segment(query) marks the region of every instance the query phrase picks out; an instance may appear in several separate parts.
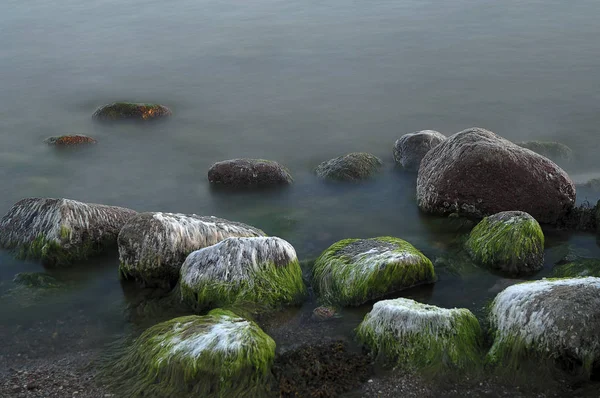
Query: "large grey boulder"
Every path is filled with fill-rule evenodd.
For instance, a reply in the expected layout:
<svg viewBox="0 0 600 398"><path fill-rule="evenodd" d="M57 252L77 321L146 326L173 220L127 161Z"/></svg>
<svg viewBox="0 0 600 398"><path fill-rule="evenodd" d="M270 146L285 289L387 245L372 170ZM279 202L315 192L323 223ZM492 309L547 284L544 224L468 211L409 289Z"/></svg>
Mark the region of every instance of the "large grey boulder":
<svg viewBox="0 0 600 398"><path fill-rule="evenodd" d="M59 266L68 265L76 261L88 258L101 252L108 246L114 246L121 227L137 212L121 207L82 203L74 200L59 198L27 198L16 203L0 221L0 244L2 248L13 250L18 257L23 258L40 259L47 266Z"/></svg>
<svg viewBox="0 0 600 398"><path fill-rule="evenodd" d="M446 139L444 135L436 131L430 130L424 130L403 135L402 137L395 142L394 149L394 158L396 163L405 169L411 171L418 171L422 159L431 149L438 145Z"/></svg>
<svg viewBox="0 0 600 398"><path fill-rule="evenodd" d="M419 207L425 212L437 214L457 213L468 216L481 217L503 211L518 210L528 213L541 223L554 224L573 208L575 201L575 186L567 174L549 159L521 147L487 130L479 128L471 128L453 135L426 154L421 163L417 181L417 198Z"/></svg>
<svg viewBox="0 0 600 398"><path fill-rule="evenodd" d="M208 179L211 184L235 187L263 187L279 185L286 185L292 183L293 179L288 170L278 163L273 161L260 159L233 159L219 162L212 165L208 172Z"/></svg>
<svg viewBox="0 0 600 398"><path fill-rule="evenodd" d="M180 267L191 252L217 243L229 237L251 237L264 236L264 232L248 225L211 216L204 216L154 212L141 213L130 219L122 229L118 237L120 265L120 274L126 278L132 277L143 285L147 286L172 287L178 280Z"/></svg>

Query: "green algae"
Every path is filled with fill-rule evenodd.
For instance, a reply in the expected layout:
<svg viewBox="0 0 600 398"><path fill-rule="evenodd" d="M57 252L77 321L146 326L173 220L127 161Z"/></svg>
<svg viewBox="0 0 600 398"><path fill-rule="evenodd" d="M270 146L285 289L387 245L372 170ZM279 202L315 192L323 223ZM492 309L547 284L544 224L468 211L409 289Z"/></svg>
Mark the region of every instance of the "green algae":
<svg viewBox="0 0 600 398"><path fill-rule="evenodd" d="M578 259L568 263L555 266L551 275L556 278L563 278L582 277L589 276L600 277L600 259Z"/></svg>

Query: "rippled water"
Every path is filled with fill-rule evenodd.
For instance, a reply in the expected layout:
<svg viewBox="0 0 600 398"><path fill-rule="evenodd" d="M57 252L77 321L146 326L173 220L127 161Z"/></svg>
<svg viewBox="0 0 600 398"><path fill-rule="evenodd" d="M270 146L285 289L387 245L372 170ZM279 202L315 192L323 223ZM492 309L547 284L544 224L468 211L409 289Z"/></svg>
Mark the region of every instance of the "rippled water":
<svg viewBox="0 0 600 398"><path fill-rule="evenodd" d="M541 139L562 141L575 149L577 161L565 167L576 181L600 175L597 163L600 52L600 2L594 0L456 1L284 1L280 0L159 2L146 0L82 2L66 0L60 2L8 0L0 17L0 214L21 198L29 196L66 197L84 201L125 206L141 211L165 211L214 215L248 223L292 242L302 260L313 258L339 238L391 235L406 239L433 258L443 254L456 232L440 220L420 214L415 204L415 177L393 169L392 144L402 134L427 128L450 134L471 126L485 127L511 140ZM126 329L129 324L121 312L126 299L117 277L118 260L114 253L57 275L74 285L62 298L23 310L1 301L3 326L11 327L29 319L54 319L78 311L98 320L90 339L92 345ZM212 162L235 157L257 157L277 160L288 166L296 180L293 186L281 190L234 194L210 189L205 175ZM478 309L508 282L484 271L461 277L439 270L440 280L434 287L405 293L430 303ZM376 180L354 185L320 183L311 173L317 163L350 151L369 151L386 161L385 170ZM92 123L91 115L97 106L116 100L158 102L169 106L175 114L169 122L146 125L125 124L105 126ZM591 255L600 255L594 236L551 233L548 238L546 267L538 276L547 275L565 244L569 243ZM43 144L45 137L65 133L89 134L99 140L98 146L60 152ZM38 264L19 262L0 252L0 277L5 290L16 272L41 269ZM341 322L340 330L348 334L368 308L361 308ZM582 190L577 200L598 200L593 192Z"/></svg>

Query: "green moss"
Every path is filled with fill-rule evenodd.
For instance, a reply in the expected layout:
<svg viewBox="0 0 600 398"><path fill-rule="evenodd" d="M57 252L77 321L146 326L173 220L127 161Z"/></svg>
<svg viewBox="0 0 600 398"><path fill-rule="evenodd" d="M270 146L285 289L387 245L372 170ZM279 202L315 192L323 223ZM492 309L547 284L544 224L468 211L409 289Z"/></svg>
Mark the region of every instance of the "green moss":
<svg viewBox="0 0 600 398"><path fill-rule="evenodd" d="M270 380L270 370L275 354L275 342L253 322L244 319L229 311L216 309L203 316L185 316L155 325L147 330L131 344L126 345L124 355L114 363L106 366L102 374L104 381L109 383L120 395L130 397L152 396L163 397L228 397L247 396L260 397L266 395Z"/></svg>
<svg viewBox="0 0 600 398"><path fill-rule="evenodd" d="M13 282L19 285L34 288L57 288L62 286L62 283L57 280L53 277L49 275L44 273L30 272L23 272L15 275Z"/></svg>
<svg viewBox="0 0 600 398"><path fill-rule="evenodd" d="M566 264L562 264L554 267L552 275L557 278L563 278L582 277L589 276L600 277L600 259L579 259L577 260Z"/></svg>
<svg viewBox="0 0 600 398"><path fill-rule="evenodd" d="M260 270L252 279L238 282L223 282L211 281L199 286L190 287L180 282L181 295L182 299L193 305L196 310L219 307L240 307L252 312L277 309L285 305L300 304L303 300L307 293L302 277L302 271L297 259L284 266L278 266L273 263L264 263L257 266Z"/></svg>
<svg viewBox="0 0 600 398"><path fill-rule="evenodd" d="M319 301L325 305L354 306L399 290L420 284L433 282L436 278L432 262L409 243L400 239L392 237L381 237L366 240L392 244L394 248L386 258L373 259L369 254L363 253L357 256L344 253L344 249L360 239L345 239L334 244L322 253L320 257L315 261L312 278L315 289L319 296Z"/></svg>

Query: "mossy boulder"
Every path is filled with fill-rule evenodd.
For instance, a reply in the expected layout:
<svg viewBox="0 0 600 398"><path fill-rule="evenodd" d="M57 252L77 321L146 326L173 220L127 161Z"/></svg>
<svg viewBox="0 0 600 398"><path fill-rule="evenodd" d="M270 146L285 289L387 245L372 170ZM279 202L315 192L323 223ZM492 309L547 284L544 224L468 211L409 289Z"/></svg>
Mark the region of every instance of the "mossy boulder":
<svg viewBox="0 0 600 398"><path fill-rule="evenodd" d="M565 144L549 141L527 141L515 143L519 146L528 149L553 161L561 163L566 163L573 160L573 150Z"/></svg>
<svg viewBox="0 0 600 398"><path fill-rule="evenodd" d="M436 370L452 368L457 369L465 369L474 368L481 363L482 354L481 347L483 335L477 318L467 309L446 309L421 303L405 298L380 301L374 304L372 311L367 314L357 329L358 340L368 347L377 356L387 362L391 362L401 367L414 370L426 368Z"/></svg>
<svg viewBox="0 0 600 398"><path fill-rule="evenodd" d="M321 302L325 304L348 306L355 306L400 290L421 284L435 282L434 268L430 260L409 243L401 239L392 237L379 237L370 239L345 239L334 244L322 253L313 266L313 284Z"/></svg>
<svg viewBox="0 0 600 398"><path fill-rule="evenodd" d="M43 141L47 144L60 147L81 146L81 145L96 144L97 142L94 138L84 135L64 135L60 136L56 136L50 137Z"/></svg>
<svg viewBox="0 0 600 398"><path fill-rule="evenodd" d="M552 273L552 276L558 278L568 278L592 276L595 277L600 277L600 259L590 258L578 258L555 266Z"/></svg>
<svg viewBox="0 0 600 398"><path fill-rule="evenodd" d="M180 288L182 300L197 310L208 308L238 306L251 309L257 312L276 309L286 305L300 303L307 293L302 278L302 272L294 248L285 240L275 237L256 237L244 238L232 237L211 246L192 252L183 263L180 273Z"/></svg>
<svg viewBox="0 0 600 398"><path fill-rule="evenodd" d="M118 241L121 277L132 278L145 286L153 286L165 288L172 288L178 280L181 266L191 252L213 245L229 237L250 237L265 236L264 232L248 225L211 216L204 216L154 212L148 212L139 214L129 220L123 227L118 237Z"/></svg>
<svg viewBox="0 0 600 398"><path fill-rule="evenodd" d="M373 176L379 172L384 163L377 157L368 153L351 153L323 162L317 167L315 171L318 177L329 180L350 181L364 180Z"/></svg>
<svg viewBox="0 0 600 398"><path fill-rule="evenodd" d="M136 212L132 210L120 207L84 203L68 199L40 198L27 198L16 203L0 221L0 247L14 251L18 258L39 259L47 266L59 266L68 265L76 261L85 259L101 252L109 246L115 246L120 229Z"/></svg>
<svg viewBox="0 0 600 398"><path fill-rule="evenodd" d="M126 353L117 361L108 367L105 377L120 395L130 397L235 397L243 396L262 397L268 391L270 380L270 371L275 355L275 342L253 322L240 317L230 311L215 309L204 316L186 316L173 319L156 325L148 329L128 347Z"/></svg>
<svg viewBox="0 0 600 398"><path fill-rule="evenodd" d="M446 139L444 135L436 131L430 130L424 130L403 135L402 137L395 142L393 154L396 163L406 170L413 171L418 171L422 159L432 148L438 145Z"/></svg>
<svg viewBox="0 0 600 398"><path fill-rule="evenodd" d="M286 168L280 164L274 161L259 159L232 159L215 163L210 168L208 172L208 179L211 184L238 188L247 187L263 187L292 184L293 180L292 176Z"/></svg>
<svg viewBox="0 0 600 398"><path fill-rule="evenodd" d="M513 275L519 275L530 274L540 270L544 263L544 235L540 226L536 220L527 213L518 211L506 211L484 218L471 232L465 244L466 250L474 261L481 265Z"/></svg>
<svg viewBox="0 0 600 398"><path fill-rule="evenodd" d="M92 117L96 120L103 121L132 120L138 120L142 121L159 119L171 116L172 114L171 110L163 105L144 103L118 102L113 103L102 106L95 111Z"/></svg>
<svg viewBox="0 0 600 398"><path fill-rule="evenodd" d="M512 285L498 294L490 306L489 319L494 342L488 354L489 361L513 372L518 370L522 361L557 361L588 376L600 360L600 279L592 277L584 278L546 279Z"/></svg>
<svg viewBox="0 0 600 398"><path fill-rule="evenodd" d="M62 283L50 275L44 273L36 272L23 272L15 275L13 282L18 285L33 288L58 288L64 285Z"/></svg>
<svg viewBox="0 0 600 398"><path fill-rule="evenodd" d="M422 160L417 179L417 199L419 207L425 212L442 215L453 213L479 218L505 211L517 210L527 212L539 222L546 224L556 224L575 204L575 187L567 173L550 160L529 150L521 147L487 130L479 128L470 128L451 136L428 152Z"/></svg>

